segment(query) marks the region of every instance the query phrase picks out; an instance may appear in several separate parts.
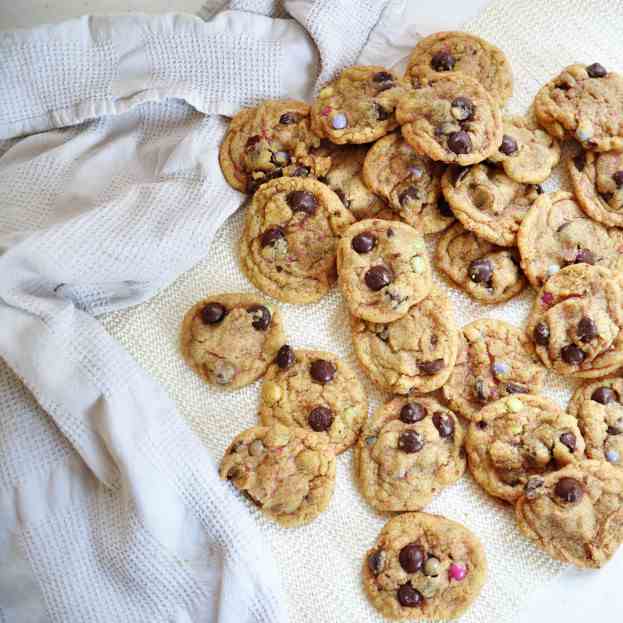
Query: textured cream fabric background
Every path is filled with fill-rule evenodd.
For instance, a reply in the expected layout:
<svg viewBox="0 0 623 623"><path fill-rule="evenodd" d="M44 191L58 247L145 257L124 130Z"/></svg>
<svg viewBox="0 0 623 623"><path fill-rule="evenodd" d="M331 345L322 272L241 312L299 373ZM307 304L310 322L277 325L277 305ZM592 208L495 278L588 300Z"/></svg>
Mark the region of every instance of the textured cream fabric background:
<svg viewBox="0 0 623 623"><path fill-rule="evenodd" d="M186 367L178 353L178 330L183 313L198 299L219 291L253 291L239 270L235 256L242 225L244 207L219 231L205 260L150 302L133 309L103 317L104 325L169 392L178 403L179 409L218 461L229 440L240 430L255 424L260 383L231 394L207 386ZM360 568L365 551L371 546L385 519L371 511L358 494L352 478L352 452L347 452L338 459L338 476L335 495L327 512L311 525L295 530L284 530L264 519L254 507L248 506L269 542L281 567L288 594L292 623L365 623L383 620L367 603L360 584ZM601 61L607 68L622 71L621 34L623 20L623 3L604 0L499 0L464 27L498 44L510 58L515 78L515 94L508 107L509 112L526 112L538 87L568 63ZM562 568L522 539L515 527L511 509L482 494L467 474L458 484L442 493L426 510L456 519L475 531L485 545L489 562L489 575L483 593L461 621L509 623L517 617L534 590L551 580ZM282 305L289 342L296 347L313 347L334 351L356 366L351 350L346 315L339 293L335 291L321 303L310 306ZM522 327L533 297L531 291L504 305L491 308L481 306L446 284L454 303L458 326L483 316L500 318ZM549 376L546 392L564 407L573 385ZM556 176L545 185L548 191L567 181ZM373 408L383 397L368 384Z"/></svg>

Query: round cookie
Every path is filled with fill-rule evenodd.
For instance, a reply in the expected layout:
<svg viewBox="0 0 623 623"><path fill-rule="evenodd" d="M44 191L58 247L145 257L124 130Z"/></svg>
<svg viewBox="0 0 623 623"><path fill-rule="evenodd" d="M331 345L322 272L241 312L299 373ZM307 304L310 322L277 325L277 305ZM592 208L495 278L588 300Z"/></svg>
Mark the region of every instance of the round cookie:
<svg viewBox="0 0 623 623"><path fill-rule="evenodd" d="M454 221L454 216L440 193L440 179L443 169L439 164L424 156L420 156L402 137L400 133L393 133L376 141L367 153L363 167L363 180L371 191L385 198L389 205L404 222L422 229L424 234L432 234L443 230Z"/></svg>
<svg viewBox="0 0 623 623"><path fill-rule="evenodd" d="M385 524L373 548L368 551L363 566L363 581L366 592L373 606L385 617L393 619L426 620L450 620L460 616L474 601L482 589L486 575L486 560L483 546L472 532L460 524L440 516L421 513L405 513L391 519Z"/></svg>
<svg viewBox="0 0 623 623"><path fill-rule="evenodd" d="M208 382L229 389L237 389L254 382L263 375L285 340L280 312L276 307L267 305L262 299L252 294L234 293L213 295L195 304L186 314L183 320L181 334L181 351L188 364Z"/></svg>
<svg viewBox="0 0 623 623"><path fill-rule="evenodd" d="M415 47L408 61L407 74L413 76L424 76L432 72L438 73L452 71L459 72L477 80L501 107L512 95L513 81L511 67L506 57L500 49L474 35L463 32L438 32L422 39Z"/></svg>
<svg viewBox="0 0 623 623"><path fill-rule="evenodd" d="M323 175L329 168L330 160L322 157L317 158L310 155L310 150L319 145L320 140L310 129L309 106L303 102L292 100L265 101L257 107L244 109L233 117L219 152L220 165L227 182L234 188L243 192L253 193L259 185L275 177L290 176Z"/></svg>
<svg viewBox="0 0 623 623"><path fill-rule="evenodd" d="M464 228L460 223L456 223L439 238L436 249L435 259L437 268L447 275L455 284L473 298L487 304L500 303L510 299L524 289L526 281L519 267L518 251L514 248L502 248L479 238L472 232Z"/></svg>
<svg viewBox="0 0 623 623"><path fill-rule="evenodd" d="M337 251L337 260L339 283L351 313L357 317L374 322L384 323L393 321L405 315L410 308L427 296L432 287L431 270L424 241L419 231L403 223L369 218L352 225L340 239Z"/></svg>
<svg viewBox="0 0 623 623"><path fill-rule="evenodd" d="M290 428L277 424L270 427L255 426L236 436L226 451L219 470L221 478L229 480L266 515L284 527L294 527L309 523L327 508L334 491L336 470L334 451L322 435L295 427Z"/></svg>
<svg viewBox="0 0 623 623"><path fill-rule="evenodd" d="M489 164L481 163L468 168L451 167L446 170L442 179L442 187L444 195L456 216L466 228L475 233L481 238L499 246L515 246L517 232L522 221L529 209L542 191L539 186L527 185L514 181L498 168Z"/></svg>
<svg viewBox="0 0 623 623"><path fill-rule="evenodd" d="M338 454L354 444L367 417L368 409L367 397L359 380L351 368L331 353L308 350L294 350L286 344L280 350L274 363L268 369L262 386L259 416L263 425L270 425L276 422L289 426L295 426L317 433L329 443Z"/></svg>
<svg viewBox="0 0 623 623"><path fill-rule="evenodd" d="M574 264L592 264L612 269L616 271L623 270L623 230L608 228L587 217L569 192L558 191L541 195L531 207L521 223L517 236L517 243L521 259L521 265L529 281L535 288L539 288L562 268Z"/></svg>
<svg viewBox="0 0 623 623"><path fill-rule="evenodd" d="M519 394L503 398L485 406L480 412L478 421L470 424L465 441L469 469L476 481L491 495L513 503L522 493L524 485L532 475L547 473L584 458L584 441L578 427L576 418L564 412L554 403L544 397L526 394Z"/></svg>
<svg viewBox="0 0 623 623"><path fill-rule="evenodd" d="M455 362L458 348L458 333L450 300L441 289L434 286L427 297L409 309L406 315L399 319L385 324L373 323L351 316L352 339L355 353L363 370L372 381L382 389L391 393L406 394L411 392L426 393L439 388L447 381Z"/></svg>
<svg viewBox="0 0 623 623"><path fill-rule="evenodd" d="M563 375L584 378L593 378L612 373L623 364L623 295L620 278L607 269L587 264L577 264L563 269L548 280L536 297L525 331L535 345L536 352L546 366Z"/></svg>
<svg viewBox="0 0 623 623"><path fill-rule="evenodd" d="M380 66L353 66L343 70L337 78L321 89L311 108L311 127L316 134L337 144L352 143L369 143L386 134L397 127L395 112L398 99L406 92L406 86L395 73Z"/></svg>
<svg viewBox="0 0 623 623"><path fill-rule="evenodd" d="M586 214L595 220L607 226L623 227L623 152L606 152L597 154L590 152L580 152L576 157L569 160L567 164L574 191L580 205Z"/></svg>
<svg viewBox="0 0 623 623"><path fill-rule="evenodd" d="M558 141L538 127L534 120L521 116L503 117L503 136L502 141L496 152L489 157L490 161L501 164L507 176L519 183L528 184L539 184L545 181L551 174L553 167L557 165L560 159L561 148Z"/></svg>
<svg viewBox="0 0 623 623"><path fill-rule="evenodd" d="M453 410L469 420L476 421L480 419L480 410L487 404L509 395L522 393L537 394L540 390L544 381L545 371L534 355L530 343L519 329L500 320L488 319L479 319L465 326L459 336L459 347L456 364L448 380L442 389L443 396Z"/></svg>
<svg viewBox="0 0 623 623"><path fill-rule="evenodd" d="M538 122L553 136L560 139L571 137L577 139L585 149L597 151L623 150L623 76L607 70L597 62L587 66L579 64L569 66L539 90L534 101L534 110Z"/></svg>
<svg viewBox="0 0 623 623"><path fill-rule="evenodd" d="M466 464L462 448L464 432L456 415L431 398L419 397L413 399L395 398L380 407L366 424L356 447L355 469L361 492L370 504L379 511L411 511L423 509L436 494L446 487L456 482L464 473Z"/></svg>
<svg viewBox="0 0 623 623"><path fill-rule="evenodd" d="M336 280L335 254L338 238L355 219L342 203L337 195L325 185L315 179L290 177L274 180L263 185L256 193L246 210L245 221L239 252L241 266L247 277L254 285L267 294L284 302L301 304L315 302L324 296Z"/></svg>
<svg viewBox="0 0 623 623"><path fill-rule="evenodd" d="M623 471L603 461L586 460L566 467L562 470L543 476L534 476L527 483L524 494L518 499L515 507L518 527L536 545L555 559L584 568L600 568L610 559L623 540Z"/></svg>
<svg viewBox="0 0 623 623"><path fill-rule="evenodd" d="M499 108L492 98L478 82L469 76L453 72L414 78L414 89L401 98L395 113L404 138L419 153L439 161L467 166L484 160L497 150L502 140L502 122Z"/></svg>

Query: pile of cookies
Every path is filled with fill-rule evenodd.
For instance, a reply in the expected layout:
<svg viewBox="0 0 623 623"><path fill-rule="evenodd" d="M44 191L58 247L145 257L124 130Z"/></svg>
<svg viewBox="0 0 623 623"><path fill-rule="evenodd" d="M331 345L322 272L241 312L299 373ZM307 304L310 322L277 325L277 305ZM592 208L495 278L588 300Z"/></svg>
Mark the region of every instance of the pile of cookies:
<svg viewBox="0 0 623 623"><path fill-rule="evenodd" d="M290 347L278 307L253 294L216 294L196 304L185 316L182 332L183 357L208 382L233 390L262 378L259 424L235 437L226 452L219 472L281 526L297 526L313 520L328 506L335 484L335 456L354 446L354 471L363 497L379 512L402 513L389 520L363 562L363 582L373 606L390 618L454 618L466 609L480 592L487 572L483 546L463 525L421 511L438 492L460 479L466 468L487 493L514 505L519 529L552 557L582 567L603 566L623 540L623 378L612 374L623 366L623 148L623 78L598 64L569 66L539 91L529 117L503 116L501 109L513 92L509 63L500 50L472 34L449 32L429 36L416 45L404 76L382 67L351 66L321 90L311 106L293 100L269 101L235 115L221 148L220 163L227 181L250 196L239 252L241 266L248 279L265 294L285 303L304 304L319 301L337 281L350 314L354 350L362 371L390 397L369 419L367 396L354 370L331 353ZM491 305L509 300L530 284L537 292L525 331L494 319L481 319L458 329L449 298L432 280L433 266L472 298ZM591 380L576 391L566 413L540 394L547 368L565 376ZM541 187L559 161L565 138L580 143L567 163L574 191L545 193ZM439 234L434 258L429 258L424 235Z"/></svg>

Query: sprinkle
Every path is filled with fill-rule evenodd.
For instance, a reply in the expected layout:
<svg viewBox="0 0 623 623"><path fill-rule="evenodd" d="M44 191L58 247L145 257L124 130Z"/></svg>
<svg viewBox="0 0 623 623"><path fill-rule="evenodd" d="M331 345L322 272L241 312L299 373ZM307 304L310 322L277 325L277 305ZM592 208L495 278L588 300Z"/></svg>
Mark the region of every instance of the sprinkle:
<svg viewBox="0 0 623 623"><path fill-rule="evenodd" d="M421 239L417 239L413 244L413 247L414 251L419 252L424 252L426 248L425 245L424 241L420 238Z"/></svg>
<svg viewBox="0 0 623 623"><path fill-rule="evenodd" d="M542 304L547 306L551 305L554 301L554 297L552 293L548 292L544 292L541 298Z"/></svg>
<svg viewBox="0 0 623 623"><path fill-rule="evenodd" d="M456 563L452 563L448 570L448 575L450 580L461 581L465 578L467 574L467 570L465 566L461 564Z"/></svg>
<svg viewBox="0 0 623 623"><path fill-rule="evenodd" d="M422 169L418 166L416 165L412 165L408 167L409 174L410 173L415 179L419 179L422 177L423 173Z"/></svg>
<svg viewBox="0 0 623 623"><path fill-rule="evenodd" d="M321 113L322 116L326 117L331 113L332 109L330 106L324 106L326 107L322 108Z"/></svg>
<svg viewBox="0 0 623 623"><path fill-rule="evenodd" d="M550 277L557 273L560 269L560 266L556 265L557 264L553 264L549 266L548 267L546 273L548 277Z"/></svg>
<svg viewBox="0 0 623 623"><path fill-rule="evenodd" d="M512 397L507 400L506 405L508 411L514 413L518 413L522 411L523 407L523 403L518 397Z"/></svg>
<svg viewBox="0 0 623 623"><path fill-rule="evenodd" d="M510 365L503 361L494 361L492 368L493 372L496 377L499 377L509 373L510 371Z"/></svg>
<svg viewBox="0 0 623 623"><path fill-rule="evenodd" d="M615 450L610 450L606 452L606 458L608 462L613 463L618 463L620 459L620 453Z"/></svg>
<svg viewBox="0 0 623 623"><path fill-rule="evenodd" d="M413 271L414 272L419 274L424 272L426 264L424 259L420 256L414 255L410 260L410 264Z"/></svg>

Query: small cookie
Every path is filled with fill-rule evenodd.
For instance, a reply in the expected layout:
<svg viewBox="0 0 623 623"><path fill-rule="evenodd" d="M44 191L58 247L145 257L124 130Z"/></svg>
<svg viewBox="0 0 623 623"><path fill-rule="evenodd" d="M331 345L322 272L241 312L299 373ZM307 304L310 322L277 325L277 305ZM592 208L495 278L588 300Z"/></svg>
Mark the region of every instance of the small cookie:
<svg viewBox="0 0 623 623"><path fill-rule="evenodd" d="M460 616L474 601L482 589L486 575L486 560L483 546L472 532L460 524L440 516L423 513L405 513L391 519L385 524L374 547L368 551L363 567L363 583L371 603L385 617L393 619L426 620L449 620Z"/></svg>
<svg viewBox="0 0 623 623"><path fill-rule="evenodd" d="M468 168L451 167L447 169L442 179L442 187L444 195L456 216L466 228L474 232L481 238L499 246L515 246L517 232L522 221L529 209L543 191L539 186L522 184L513 180L498 168L489 164L481 163Z"/></svg>
<svg viewBox="0 0 623 623"><path fill-rule="evenodd" d="M337 195L324 184L314 179L287 177L267 182L256 192L250 205L246 208L245 225L240 245L239 254L241 266L247 277L254 285L267 294L283 302L303 304L317 301L325 295L336 280L335 254L338 238L355 219L342 203Z"/></svg>
<svg viewBox="0 0 623 623"><path fill-rule="evenodd" d="M363 180L371 191L385 198L393 210L406 223L421 228L424 234L432 234L443 230L454 221L454 215L440 193L440 178L443 171L443 167L426 157L418 154L402 137L399 133L393 133L380 139L371 147L366 156L363 168Z"/></svg>
<svg viewBox="0 0 623 623"><path fill-rule="evenodd" d="M405 93L406 87L394 72L379 66L353 66L343 70L337 78L321 89L311 108L311 127L316 134L338 144L351 143L369 143L383 136L397 127L395 112L398 99Z"/></svg>
<svg viewBox="0 0 623 623"><path fill-rule="evenodd" d="M529 281L535 288L539 288L562 268L574 264L596 265L618 271L623 269L623 230L608 228L587 217L569 192L557 191L541 195L531 207L521 223L517 236L517 243L521 259L521 265Z"/></svg>
<svg viewBox="0 0 623 623"><path fill-rule="evenodd" d="M610 374L623 364L623 295L621 278L605 268L583 264L566 267L549 279L538 294L528 321L526 333L534 341L536 352L546 366L563 375L584 378L592 378Z"/></svg>
<svg viewBox="0 0 623 623"><path fill-rule="evenodd" d="M518 251L514 248L502 248L479 238L472 232L465 229L462 224L457 223L445 232L438 240L435 258L437 268L446 274L459 287L474 299L490 304L503 302L513 297L522 291L526 285L526 281L519 267Z"/></svg>
<svg viewBox="0 0 623 623"><path fill-rule="evenodd" d="M623 540L623 471L601 461L586 460L545 476L534 476L527 483L524 494L516 501L516 517L519 529L539 547L555 559L584 568L600 568L610 559Z"/></svg>
<svg viewBox="0 0 623 623"><path fill-rule="evenodd" d="M219 152L220 165L227 182L234 188L243 192L253 193L263 183L276 177L289 176L323 175L329 168L330 160L326 158L317 158L310 155L310 150L319 145L320 139L310 130L309 106L303 102L292 100L267 101L255 108L244 109L233 117Z"/></svg>
<svg viewBox="0 0 623 623"><path fill-rule="evenodd" d="M542 475L584 458L584 441L578 427L576 418L564 412L554 403L544 397L526 394L516 394L486 405L479 413L479 421L470 424L465 441L469 469L476 481L491 495L513 503L523 492L523 487L531 476L537 474Z"/></svg>
<svg viewBox="0 0 623 623"><path fill-rule="evenodd" d="M356 473L363 495L373 507L380 511L411 511L423 509L443 488L456 482L464 474L466 463L462 447L464 433L456 415L431 398L418 397L413 399L395 398L381 406L367 423L356 446Z"/></svg>
<svg viewBox="0 0 623 623"><path fill-rule="evenodd" d="M534 108L537 121L553 136L559 139L571 137L576 139L587 149L598 151L623 150L623 76L607 70L597 62L590 65L575 64L567 67L557 76L540 89L534 101Z"/></svg>
<svg viewBox="0 0 623 623"><path fill-rule="evenodd" d="M254 382L263 375L285 340L280 312L255 295L236 293L214 295L195 304L186 314L183 320L181 334L181 350L186 361L197 373L210 383L219 385L228 389L237 389Z"/></svg>
<svg viewBox="0 0 623 623"><path fill-rule="evenodd" d="M480 419L480 411L486 404L512 394L538 394L544 381L545 371L536 358L529 342L520 330L500 320L488 319L481 319L466 325L459 337L459 347L456 364L449 379L442 389L443 395L453 410L469 420L476 421Z"/></svg>
<svg viewBox="0 0 623 623"><path fill-rule="evenodd" d="M269 367L262 386L259 416L264 426L279 422L287 426L296 426L320 434L339 454L354 444L367 417L368 401L362 386L353 370L331 353L308 350L294 350L287 344L280 349L274 364Z"/></svg>
<svg viewBox="0 0 623 623"><path fill-rule="evenodd" d="M584 385L577 389L570 402L568 408L569 413L578 418L578 423L586 444L586 454L588 458L605 461L617 466L623 467L623 378L618 376L598 380Z"/></svg>
<svg viewBox="0 0 623 623"><path fill-rule="evenodd" d="M405 315L410 308L428 295L432 286L430 265L424 241L419 231L404 223L375 219L357 222L345 232L338 244L337 256L339 283L351 313L357 317L374 322L384 323L393 321Z"/></svg>
<svg viewBox="0 0 623 623"><path fill-rule="evenodd" d="M444 72L453 71L465 74L476 80L496 99L497 103L501 106L512 96L513 82L511 67L506 57L500 49L475 35L462 32L438 32L419 41L408 60L407 74L413 76L424 76L432 72Z"/></svg>
<svg viewBox="0 0 623 623"><path fill-rule="evenodd" d="M266 515L284 527L294 527L309 523L327 508L334 491L336 470L334 451L322 435L295 427L290 428L277 424L271 427L255 426L236 436L226 451L219 470L221 478L229 480Z"/></svg>
<svg viewBox="0 0 623 623"><path fill-rule="evenodd" d="M497 151L489 157L490 161L501 164L507 176L516 181L525 184L539 184L545 181L551 174L552 169L559 163L561 150L559 142L554 138L539 128L534 120L521 116L503 117L503 134L502 141Z"/></svg>
<svg viewBox="0 0 623 623"><path fill-rule="evenodd" d="M409 309L406 315L395 321L384 324L373 323L351 316L352 335L354 351L364 371L372 381L382 389L391 393L406 394L411 392L426 393L439 388L447 381L455 362L458 348L458 333L450 300L441 289L434 286L427 297Z"/></svg>
<svg viewBox="0 0 623 623"><path fill-rule="evenodd" d="M606 152L597 154L590 152L580 152L576 157L569 160L567 164L574 191L580 205L586 214L595 220L607 226L623 227L623 152Z"/></svg>
<svg viewBox="0 0 623 623"><path fill-rule="evenodd" d="M492 98L477 81L463 74L451 72L446 74L431 75L424 78L415 77L414 88L400 99L396 114L404 138L419 153L439 161L467 166L486 159L497 150L502 140L502 122L499 108Z"/></svg>

